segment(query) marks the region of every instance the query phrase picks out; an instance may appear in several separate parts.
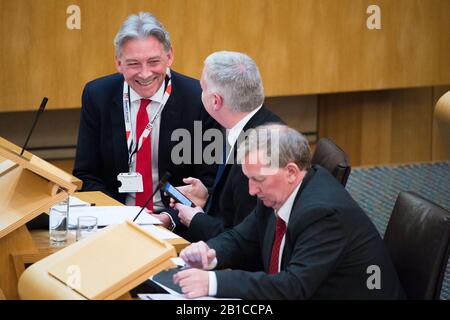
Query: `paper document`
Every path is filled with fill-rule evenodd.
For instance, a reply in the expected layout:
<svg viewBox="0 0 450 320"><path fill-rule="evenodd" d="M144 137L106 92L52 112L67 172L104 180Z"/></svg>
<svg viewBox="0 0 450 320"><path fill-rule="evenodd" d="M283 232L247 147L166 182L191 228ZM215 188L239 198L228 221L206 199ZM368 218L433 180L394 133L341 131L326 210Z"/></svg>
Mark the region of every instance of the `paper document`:
<svg viewBox="0 0 450 320"><path fill-rule="evenodd" d="M69 214L69 225L76 225L79 216L93 216L97 217L98 225L99 227L122 223L126 220L132 221L141 209L141 207L135 206L82 206L78 207L70 207ZM135 222L135 223L144 225L151 224L161 224L160 220L143 211Z"/></svg>
<svg viewBox="0 0 450 320"><path fill-rule="evenodd" d="M239 300L241 299L227 298L219 298L207 296L200 297L192 299L187 298L183 295L179 294L172 294L166 293L168 294L164 294L158 293L160 294L138 294L138 297L142 300Z"/></svg>
<svg viewBox="0 0 450 320"><path fill-rule="evenodd" d="M177 257L169 259L175 264L178 266L183 267L187 266L186 265L185 261L181 258Z"/></svg>
<svg viewBox="0 0 450 320"><path fill-rule="evenodd" d="M16 163L10 160L5 160L1 162L0 163L0 174L9 170L15 166L16 164Z"/></svg>
<svg viewBox="0 0 450 320"><path fill-rule="evenodd" d="M80 199L74 196L69 196L69 206L72 207L87 206L91 206L91 204Z"/></svg>
<svg viewBox="0 0 450 320"><path fill-rule="evenodd" d="M164 240L172 239L181 238L181 237L171 232L166 229L152 225L142 225L141 227L147 231L155 237L159 239Z"/></svg>

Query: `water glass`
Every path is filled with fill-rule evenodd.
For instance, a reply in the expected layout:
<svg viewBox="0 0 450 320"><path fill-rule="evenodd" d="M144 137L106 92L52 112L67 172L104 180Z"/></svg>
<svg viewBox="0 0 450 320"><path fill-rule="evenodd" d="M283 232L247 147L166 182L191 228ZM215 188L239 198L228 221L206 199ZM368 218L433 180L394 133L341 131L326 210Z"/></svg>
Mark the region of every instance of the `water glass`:
<svg viewBox="0 0 450 320"><path fill-rule="evenodd" d="M69 204L69 196L66 199L58 203L50 209L49 216L49 237L51 245L62 245L66 244L68 235L68 226Z"/></svg>
<svg viewBox="0 0 450 320"><path fill-rule="evenodd" d="M90 235L95 233L97 230L97 218L92 216L82 216L78 217L76 236L76 241L78 241Z"/></svg>

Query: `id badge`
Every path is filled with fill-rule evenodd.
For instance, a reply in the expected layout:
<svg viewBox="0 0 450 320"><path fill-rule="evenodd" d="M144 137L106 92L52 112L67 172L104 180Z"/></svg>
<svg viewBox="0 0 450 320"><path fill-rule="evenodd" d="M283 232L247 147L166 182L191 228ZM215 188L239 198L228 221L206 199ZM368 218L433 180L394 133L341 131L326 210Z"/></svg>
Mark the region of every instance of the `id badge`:
<svg viewBox="0 0 450 320"><path fill-rule="evenodd" d="M143 192L143 181L142 176L140 173L136 172L129 172L125 173L120 173L117 177L118 181L122 183L118 190L121 193Z"/></svg>

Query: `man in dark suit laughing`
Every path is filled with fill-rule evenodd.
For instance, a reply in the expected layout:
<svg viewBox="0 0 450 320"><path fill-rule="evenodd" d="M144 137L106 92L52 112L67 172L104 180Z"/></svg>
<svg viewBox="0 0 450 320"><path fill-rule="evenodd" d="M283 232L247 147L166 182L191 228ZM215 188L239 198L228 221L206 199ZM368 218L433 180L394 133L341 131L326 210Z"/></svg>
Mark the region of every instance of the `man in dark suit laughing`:
<svg viewBox="0 0 450 320"><path fill-rule="evenodd" d="M82 99L82 109L76 157L73 174L83 181L82 191L101 191L125 204L142 206L157 187L159 179L168 171L171 175L171 184L182 185L182 178L188 176L196 177L206 185L211 187L218 166L193 162L194 144L192 144L191 160L180 164L173 160L172 151L177 142L171 139L175 129L184 130L193 135L195 122L200 120L203 130L219 126L203 108L199 81L180 74L170 69L174 58L169 35L160 22L151 14L142 12L128 17L121 27L114 40L117 69L119 73L100 78L90 82L84 88ZM168 205L168 197L161 193L156 193L155 197L148 203L147 208L155 212L164 210ZM158 215L166 226L173 225L169 215ZM120 178L130 180L129 187L121 187ZM202 140L197 142L203 147Z"/></svg>

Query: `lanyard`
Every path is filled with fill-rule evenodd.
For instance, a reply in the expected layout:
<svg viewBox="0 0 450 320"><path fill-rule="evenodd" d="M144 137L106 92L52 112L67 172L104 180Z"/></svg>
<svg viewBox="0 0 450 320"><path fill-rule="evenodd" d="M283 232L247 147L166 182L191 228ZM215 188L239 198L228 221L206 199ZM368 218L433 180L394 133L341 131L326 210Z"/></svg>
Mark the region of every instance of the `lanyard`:
<svg viewBox="0 0 450 320"><path fill-rule="evenodd" d="M163 108L170 96L172 87L170 73L168 72L166 76L166 80L168 80L162 101L159 106L156 112L146 126L139 138L137 138L138 142L135 147L131 130L132 132L131 117L131 106L130 87L128 84L128 90L127 94L124 94L125 119L125 129L126 133L127 145L129 156L129 166L130 168L132 156L139 151L145 139L150 135L155 121L159 116Z"/></svg>

